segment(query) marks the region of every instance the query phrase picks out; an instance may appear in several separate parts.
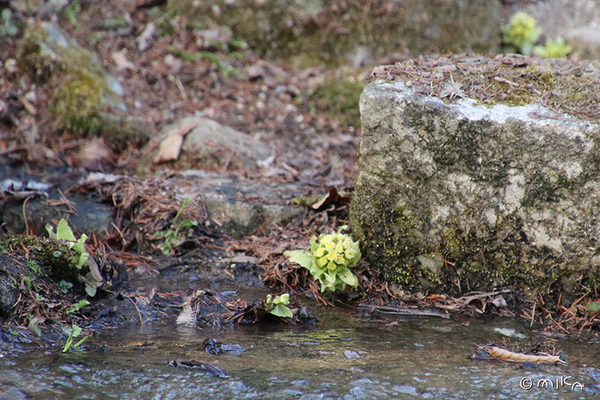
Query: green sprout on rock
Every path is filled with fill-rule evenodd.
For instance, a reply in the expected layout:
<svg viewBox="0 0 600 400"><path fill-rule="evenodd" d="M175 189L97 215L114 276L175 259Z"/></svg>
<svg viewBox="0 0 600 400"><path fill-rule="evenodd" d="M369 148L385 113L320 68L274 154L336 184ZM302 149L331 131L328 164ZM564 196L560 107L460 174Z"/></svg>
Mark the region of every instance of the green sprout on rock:
<svg viewBox="0 0 600 400"><path fill-rule="evenodd" d="M530 55L534 44L535 44L542 32L542 29L536 25L535 19L529 15L523 12L519 12L512 16L509 24L502 26L503 38L504 43L513 51L519 51L523 54Z"/></svg>
<svg viewBox="0 0 600 400"><path fill-rule="evenodd" d="M46 227L49 237L64 242L66 246L66 248L75 252L74 266L77 270L78 279L85 284L86 293L91 297L95 296L97 288L101 286L103 282L98 266L94 260L90 256L85 247L85 242L89 236L82 234L77 240L65 219L61 219L56 227L56 232L54 232L54 227L48 223ZM68 282L58 284L61 290L68 288ZM62 251L57 251L54 257L59 257ZM84 271L89 269L89 274Z"/></svg>
<svg viewBox="0 0 600 400"><path fill-rule="evenodd" d="M68 223L65 219L61 219L57 225L56 229L58 230L54 234L54 227L47 223L46 227L50 238L66 241L68 248L77 252L77 267L80 268L85 264L89 257L84 244L88 237L84 234L81 235L79 239L76 239Z"/></svg>
<svg viewBox="0 0 600 400"><path fill-rule="evenodd" d="M321 234L317 240L316 236L311 237L311 246L310 250L297 250L284 252L285 256L289 257L290 261L298 264L308 269L312 275L320 284L322 293L326 291L333 292L337 291L345 292L347 285L354 287L358 287L358 279L350 270L360 260L361 254L358 242L353 241L349 235L341 233L348 226L344 225L339 229L337 233L327 234Z"/></svg>
<svg viewBox="0 0 600 400"><path fill-rule="evenodd" d="M289 294L281 294L283 295L273 297L271 294L268 294L263 304L266 312L281 318L292 318L293 316L292 311L286 306L290 304L289 303Z"/></svg>
<svg viewBox="0 0 600 400"><path fill-rule="evenodd" d="M535 46L534 51L537 55L548 58L564 58L573 50L572 46L566 44L563 38L559 36L556 39L548 38L547 37L545 46Z"/></svg>

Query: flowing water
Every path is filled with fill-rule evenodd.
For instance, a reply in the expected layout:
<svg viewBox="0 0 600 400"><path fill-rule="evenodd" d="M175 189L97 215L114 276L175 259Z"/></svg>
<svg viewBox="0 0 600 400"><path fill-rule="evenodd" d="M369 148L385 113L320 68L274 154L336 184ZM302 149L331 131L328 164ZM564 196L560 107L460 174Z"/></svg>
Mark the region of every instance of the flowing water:
<svg viewBox="0 0 600 400"><path fill-rule="evenodd" d="M448 320L433 318L412 317L408 319L373 321L355 312L323 307L313 310L321 322L308 326L259 325L196 329L171 326L148 325L110 331L101 331L88 340L86 351L62 353L60 348L15 355L4 354L0 361L0 399L316 399L378 399L382 398L479 399L579 399L599 396L595 381L584 372L586 367L600 368L600 345L558 340L556 346L568 357L569 365L522 365L493 360L474 360L469 357L478 346L492 341L502 341L503 336L495 329L504 328L526 335L532 334L514 318ZM175 359L194 359L221 367L230 376L221 378L200 370L169 366L168 362ZM246 350L235 354L213 355L206 352L202 343L205 338L216 338L223 343L240 345ZM588 386L583 391L577 383Z"/></svg>

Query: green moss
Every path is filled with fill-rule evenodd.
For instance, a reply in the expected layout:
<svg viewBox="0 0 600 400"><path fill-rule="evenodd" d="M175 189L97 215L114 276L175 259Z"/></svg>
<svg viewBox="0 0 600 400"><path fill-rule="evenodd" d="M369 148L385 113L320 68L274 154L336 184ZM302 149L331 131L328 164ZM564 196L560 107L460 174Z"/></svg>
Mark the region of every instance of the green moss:
<svg viewBox="0 0 600 400"><path fill-rule="evenodd" d="M40 265L43 273L57 282L64 280L78 283L80 272L77 266L77 253L73 250L61 245L58 241L46 238L32 236L17 235L4 237L0 242L3 246L30 254Z"/></svg>
<svg viewBox="0 0 600 400"><path fill-rule="evenodd" d="M55 93L52 99L51 111L64 128L71 131L93 134L97 133L101 130L103 123L102 113L104 96L109 90L105 81L94 74L83 68L70 70L65 76L65 84L61 86Z"/></svg>
<svg viewBox="0 0 600 400"><path fill-rule="evenodd" d="M350 217L365 254L372 266L385 266L381 271L385 280L396 284L404 290L419 291L435 288L450 294L464 293L473 290L493 290L500 287L507 287L528 294L535 294L534 289L545 295L552 295L563 275L551 250L532 248L528 243L526 235L521 231L508 230L507 227L518 225L513 219L518 217L509 216L497 224L495 231L483 236L475 232L464 232L461 227L461 217L446 222L438 245L427 243L419 233L423 227L413 218L409 207L393 207L393 198L378 196L374 191L364 196L364 188L357 188L357 192L362 194L353 199ZM423 266L423 258L427 260L440 260L442 266L436 270Z"/></svg>
<svg viewBox="0 0 600 400"><path fill-rule="evenodd" d="M364 197L353 198L350 209L350 217L354 230L369 261L373 266L386 265L382 271L386 280L397 283L404 289L422 289L423 283L440 284L439 277L427 270L421 268L416 257L423 254L431 254L435 253L435 248L415 239L418 229L417 223L406 206L393 206L391 197L381 197L373 193ZM366 188L360 188L361 193Z"/></svg>

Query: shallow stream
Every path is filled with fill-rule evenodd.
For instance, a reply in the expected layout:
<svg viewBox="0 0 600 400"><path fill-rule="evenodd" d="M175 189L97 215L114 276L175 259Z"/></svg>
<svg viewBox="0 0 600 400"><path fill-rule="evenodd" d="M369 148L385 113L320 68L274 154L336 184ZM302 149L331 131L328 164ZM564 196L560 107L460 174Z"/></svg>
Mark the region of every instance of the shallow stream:
<svg viewBox="0 0 600 400"><path fill-rule="evenodd" d="M562 350L569 361L568 365L523 365L493 360L474 360L470 358L478 346L490 341L501 342L504 338L496 329L501 328L525 335L532 334L514 318L448 320L436 318L412 317L408 319L373 321L357 312L323 307L312 307L320 322L311 326L258 325L198 329L169 326L147 325L97 333L87 341L87 351L62 354L59 348L13 356L6 354L0 360L0 399L246 399L337 399L420 398L443 399L567 399L594 398L599 395L592 385L598 384L583 371L587 367L600 368L600 346L569 341L557 341L556 348ZM194 359L221 367L230 377L220 378L201 370L169 366L168 362L175 359ZM213 355L205 352L202 342L207 338L215 338L226 344L239 344L246 350L237 354ZM583 392L575 382L588 386Z"/></svg>

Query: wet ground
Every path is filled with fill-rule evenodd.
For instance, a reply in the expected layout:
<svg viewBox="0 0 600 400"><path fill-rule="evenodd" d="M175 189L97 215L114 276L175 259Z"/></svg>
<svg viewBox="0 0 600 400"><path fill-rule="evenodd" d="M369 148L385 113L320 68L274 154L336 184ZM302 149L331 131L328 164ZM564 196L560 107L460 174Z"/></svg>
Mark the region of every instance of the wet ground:
<svg viewBox="0 0 600 400"><path fill-rule="evenodd" d="M0 399L63 399L109 398L130 399L250 399L277 398L322 399L428 398L443 399L557 399L593 398L599 392L585 370L590 367L599 367L600 347L561 340L555 344L569 360L568 365L524 365L492 360L471 360L477 344L484 344L491 340L502 341L503 337L495 328L508 328L527 336L531 333L511 317L488 320L425 319L420 318L374 321L353 311L311 306L321 322L312 326L254 325L199 329L155 325L135 326L97 334L85 343L85 351L62 354L60 347L18 355L4 354L0 362L0 384L4 390ZM169 366L169 362L176 359L193 359L220 367L229 377L218 377L203 370ZM223 343L241 345L245 350L235 354L227 353L217 356L205 352L202 342L208 338L217 338ZM589 387L581 389L576 382Z"/></svg>

